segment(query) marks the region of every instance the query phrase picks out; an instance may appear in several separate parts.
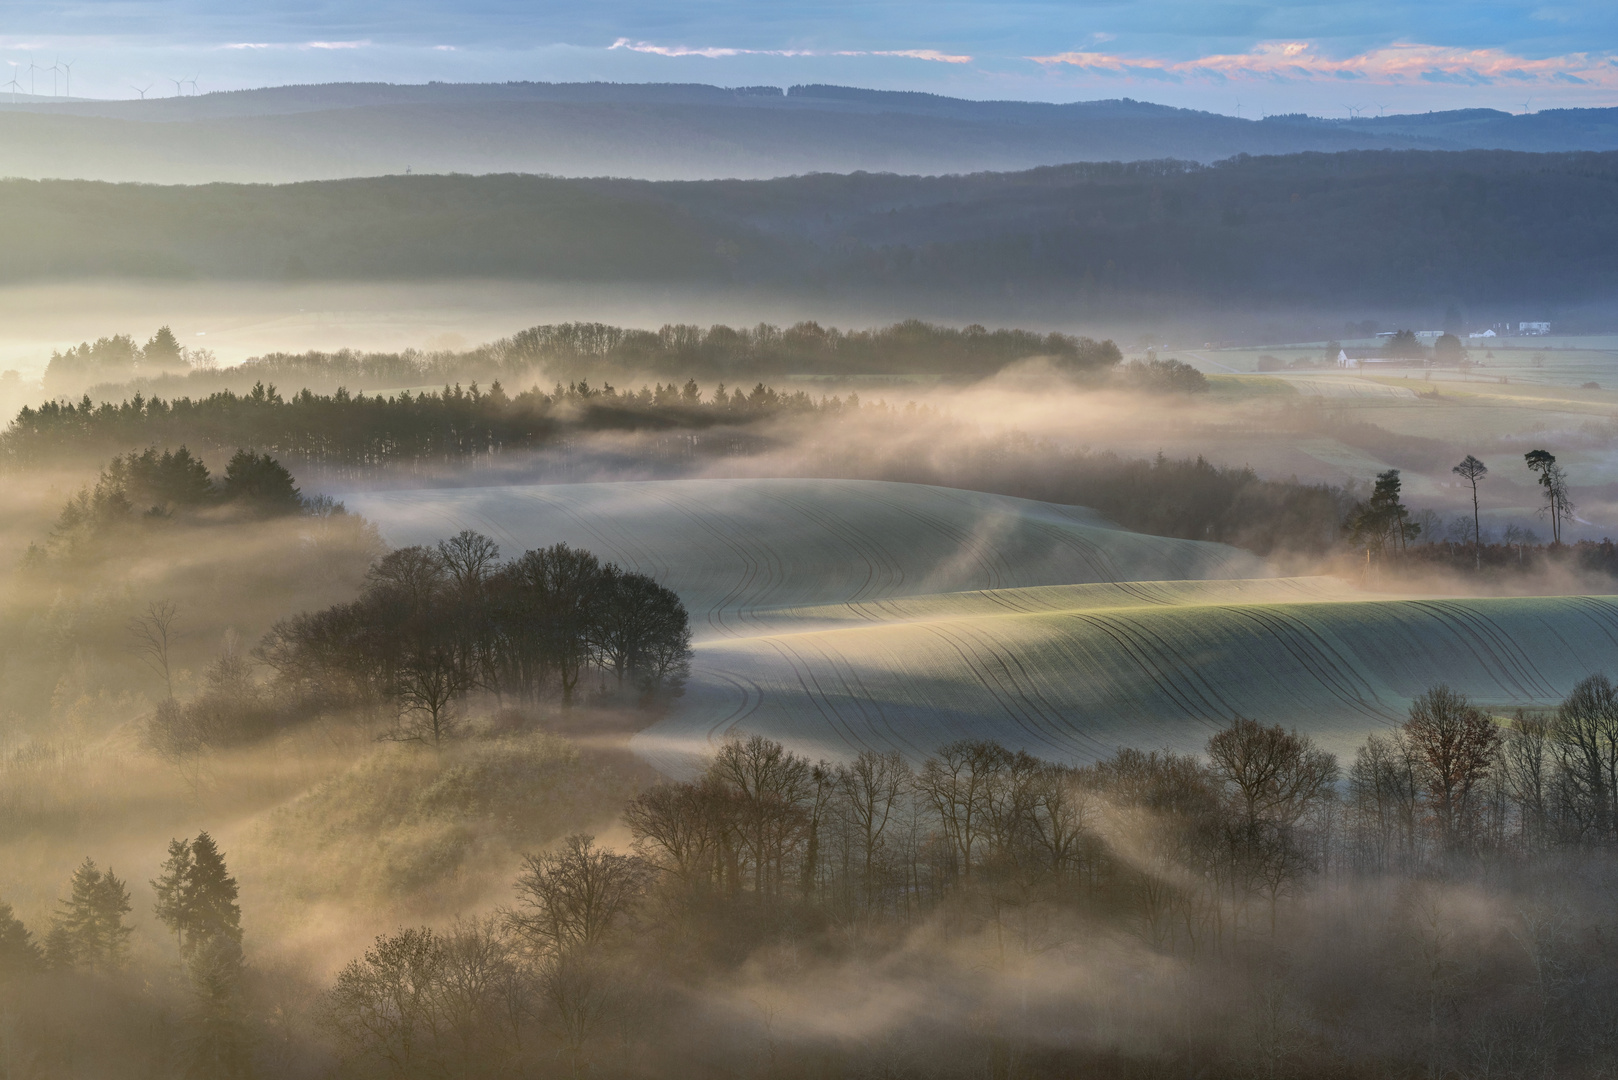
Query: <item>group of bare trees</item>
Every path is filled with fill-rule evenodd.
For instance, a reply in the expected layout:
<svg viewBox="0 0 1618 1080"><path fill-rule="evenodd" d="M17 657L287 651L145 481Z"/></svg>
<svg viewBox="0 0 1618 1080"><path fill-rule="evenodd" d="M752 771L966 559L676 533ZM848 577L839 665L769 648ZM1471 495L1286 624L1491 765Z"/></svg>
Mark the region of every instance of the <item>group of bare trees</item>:
<svg viewBox="0 0 1618 1080"><path fill-rule="evenodd" d="M1577 1034L1609 1013L1577 992L1611 948L1578 945L1571 896L1521 901L1504 938L1444 899L1518 864L1532 879L1537 859L1575 857L1594 875L1618 841L1618 691L1599 675L1582 682L1557 709L1502 722L1442 685L1417 697L1404 723L1365 742L1343 781L1336 757L1296 732L1238 717L1211 736L1201 756L1125 749L1089 767L1050 762L986 741L955 741L917 765L894 753L867 752L840 763L811 760L759 735L725 741L692 780L654 784L625 807L633 848L615 853L580 835L524 860L513 905L485 921L389 934L341 974L324 1010L348 1071L401 1076L519 1074L541 1054L576 1073L632 1067L657 1075L683 1024L705 1029L697 1060L745 1069L727 1034L740 1022L723 1011L680 1012L719 984L756 979L758 955L877 956L913 939L979 941L1026 958L1124 934L1208 983L1192 1010L1236 1028L1152 1034L1163 1045L1196 1041L1208 1075L1315 1075L1328 1065L1345 1075L1466 1072L1477 1059L1536 1061L1544 1076L1599 1060L1603 1046ZM1098 1064L1073 1044L1071 1057L1018 1058L991 1037L990 1074L1057 1077L1087 1063L1104 1075L1133 1075L1123 1063ZM788 1041L770 1049L767 1069L809 1067L816 1050ZM980 1037L965 1031L939 1035L938 1070ZM1332 957L1328 972L1285 975L1297 952ZM1377 1016L1389 1029L1368 1042L1346 1015ZM788 962L772 985L790 1000L802 959ZM1369 906L1364 926L1333 895ZM1139 959L1117 977L1120 990L1145 972ZM940 1001L977 990L936 986ZM1538 966L1517 972L1519 946Z"/></svg>
<svg viewBox="0 0 1618 1080"><path fill-rule="evenodd" d="M632 691L642 699L680 690L690 666L689 617L677 596L648 577L602 563L589 552L559 544L501 563L497 545L486 536L465 531L433 547L411 546L392 551L373 567L359 600L277 622L255 654L274 670L277 688L308 708L387 706L399 719L394 737L438 745L456 733L461 707L471 693L484 692L531 702L551 694L572 705L582 679L594 671L615 690Z"/></svg>
<svg viewBox="0 0 1618 1080"><path fill-rule="evenodd" d="M1417 700L1408 722L1398 731L1369 738L1349 771L1346 806L1350 863L1369 871L1422 869L1440 861L1481 856L1526 855L1567 848L1609 848L1618 843L1618 691L1605 675L1593 675L1580 682L1555 710L1521 710L1504 726L1455 692L1439 687Z"/></svg>

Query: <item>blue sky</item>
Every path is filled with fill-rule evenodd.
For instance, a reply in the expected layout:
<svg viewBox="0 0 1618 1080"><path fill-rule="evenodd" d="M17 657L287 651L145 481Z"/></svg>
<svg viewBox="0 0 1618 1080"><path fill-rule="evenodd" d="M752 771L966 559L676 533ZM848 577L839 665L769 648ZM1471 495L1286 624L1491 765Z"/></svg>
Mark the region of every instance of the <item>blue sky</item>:
<svg viewBox="0 0 1618 1080"><path fill-rule="evenodd" d="M1341 116L1353 105L1370 114L1478 105L1510 109L1618 105L1618 2L1524 3L1506 0L1348 3L1196 0L933 0L927 3L700 0L678 4L607 0L586 3L509 0L366 2L307 0L223 4L191 0L0 0L0 59L18 66L20 84L44 93L50 93L52 64L71 61L75 96L131 97L138 85L154 96L177 92L173 81L194 78L202 91L299 82L374 80L398 82L540 80L678 81L736 85L823 82L990 97L1067 101L1126 96L1247 116L1294 110Z"/></svg>

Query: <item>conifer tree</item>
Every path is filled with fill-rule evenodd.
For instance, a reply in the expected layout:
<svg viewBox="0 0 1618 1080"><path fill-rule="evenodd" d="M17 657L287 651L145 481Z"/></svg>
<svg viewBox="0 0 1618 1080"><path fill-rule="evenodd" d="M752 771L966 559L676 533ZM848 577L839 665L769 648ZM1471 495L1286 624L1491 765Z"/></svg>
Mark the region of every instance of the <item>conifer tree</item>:
<svg viewBox="0 0 1618 1080"><path fill-rule="evenodd" d="M158 897L154 909L159 920L175 934L183 959L189 962L197 952L216 939L229 940L239 947L241 936L237 882L228 873L222 854L209 834L204 830L194 840L174 839L169 846L169 855L158 878L151 882Z"/></svg>
<svg viewBox="0 0 1618 1080"><path fill-rule="evenodd" d="M158 919L175 934L182 953L186 950L185 934L191 923L190 880L195 866L189 841L180 839L172 839L168 848L169 857L162 866L160 876L150 883L157 895L154 911Z"/></svg>
<svg viewBox="0 0 1618 1080"><path fill-rule="evenodd" d="M44 954L39 944L33 940L33 935L15 915L10 903L0 902L0 982L36 972L44 967Z"/></svg>
<svg viewBox="0 0 1618 1080"><path fill-rule="evenodd" d="M89 857L73 874L68 899L60 903L54 927L64 932L58 941L47 940L47 951L56 953L55 963L112 972L122 966L133 929L124 925L123 917L132 910L126 885L109 869L103 873Z"/></svg>

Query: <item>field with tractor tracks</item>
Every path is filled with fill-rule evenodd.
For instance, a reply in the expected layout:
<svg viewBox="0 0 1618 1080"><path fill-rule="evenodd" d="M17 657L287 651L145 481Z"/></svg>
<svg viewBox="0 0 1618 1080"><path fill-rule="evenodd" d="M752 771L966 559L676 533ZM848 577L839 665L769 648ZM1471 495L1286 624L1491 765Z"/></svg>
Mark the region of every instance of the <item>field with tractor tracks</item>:
<svg viewBox="0 0 1618 1080"><path fill-rule="evenodd" d="M687 691L666 715L635 738L636 751L663 772L680 775L718 740L734 733L761 733L819 758L894 748L919 759L953 738L989 738L1048 757L1087 762L1125 745L1195 750L1235 713L1297 728L1341 754L1403 716L1412 697L1444 681L1498 711L1553 702L1584 674L1618 668L1618 597L1398 598L1372 596L1336 579L1274 576L1263 560L1225 546L1141 535L1116 527L1087 510L952 489L883 482L804 480L686 480L676 481L379 492L344 496L350 506L376 521L391 544L425 543L467 527L494 536L508 555L561 540L655 577L681 595L692 614L697 650Z"/></svg>

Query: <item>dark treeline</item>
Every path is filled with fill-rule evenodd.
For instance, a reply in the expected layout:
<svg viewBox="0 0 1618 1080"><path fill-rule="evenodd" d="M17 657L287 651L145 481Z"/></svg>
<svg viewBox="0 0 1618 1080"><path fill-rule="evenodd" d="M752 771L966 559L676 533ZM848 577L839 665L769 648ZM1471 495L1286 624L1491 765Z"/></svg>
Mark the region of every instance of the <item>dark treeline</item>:
<svg viewBox="0 0 1618 1080"><path fill-rule="evenodd" d="M1218 302L1263 295L1273 302L1324 304L1563 303L1605 298L1616 282L1608 253L1618 232L1618 155L1607 153L1352 151L1235 158L1211 166L1175 161L1063 165L1013 173L925 176L811 174L764 181L654 182L529 176L395 176L284 185L119 186L79 181L6 181L0 188L0 225L11 240L12 265L45 280L93 277L382 280L477 276L598 282L708 283L906 298L923 295L1019 297L1081 307L1173 298Z"/></svg>
<svg viewBox="0 0 1618 1080"><path fill-rule="evenodd" d="M776 1001L760 1032L776 1075L887 1075L942 1076L1196 1075L1213 1076L1585 1075L1607 1059L1616 954L1602 929L1615 914L1610 890L1618 789L1607 763L1618 753L1618 698L1601 675L1580 684L1557 710L1500 723L1443 686L1418 697L1403 725L1362 745L1344 779L1335 758L1296 733L1238 718L1210 738L1204 756L1124 750L1087 768L1049 762L987 742L953 742L916 767L897 754L864 753L845 763L814 762L760 736L725 742L694 781L655 785L625 809L636 853L615 855L580 835L527 860L502 924L486 924L474 938L518 975L482 1002L474 1023L437 1004L460 983L468 924L442 935L424 927L386 935L340 973L326 1000L327 1026L344 1075L475 1075L503 1061L519 1072L540 1039L577 1069L666 1077L749 1060L748 1019L680 1006L740 981L753 1000ZM871 994L876 994L920 994L920 1004L887 1026L817 1023L813 992ZM407 1023L420 1039L402 1062L400 1028L376 1029L404 953L432 991ZM1131 965L1111 967L1101 958L1120 936L1142 951ZM1136 996L1153 961L1173 961L1181 973ZM1567 875L1552 896L1535 885L1552 866ZM952 949L983 960L950 964ZM927 972L920 990L900 973Z"/></svg>
<svg viewBox="0 0 1618 1080"><path fill-rule="evenodd" d="M345 514L344 507L323 496L303 498L290 472L271 456L239 448L229 458L222 476L215 480L204 463L184 446L160 453L154 448L113 457L93 485L86 485L65 504L44 546L31 545L26 560L36 566L51 557L73 564L108 545L125 543L132 525L159 524L179 516L192 518L209 509L225 510L228 516L258 518L300 514L327 516Z"/></svg>
<svg viewBox="0 0 1618 1080"><path fill-rule="evenodd" d="M578 834L523 858L509 906L444 927L391 928L298 1007L262 993L242 957L235 884L208 836L175 843L154 889L158 917L174 935L191 997L157 992L128 952L130 895L122 881L86 862L44 946L0 905L0 992L8 1006L11 1060L54 1061L72 1045L53 1010L78 1018L114 1004L135 1021L98 1032L93 1051L157 1070L205 1058L204 1076L454 1077L596 1075L655 1078L697 1075L996 1077L1191 1075L1213 1077L1598 1076L1610 1060L1618 959L1610 933L1618 823L1618 693L1604 676L1591 676L1555 708L1499 720L1441 685L1417 697L1404 724L1365 740L1349 767L1298 733L1237 717L1211 735L1202 756L1124 749L1087 767L1051 762L986 741L954 741L917 764L891 752L818 763L760 736L726 740L689 781L657 783L632 799L622 814L634 847L613 852Z"/></svg>
<svg viewBox="0 0 1618 1080"><path fill-rule="evenodd" d="M1068 371L1104 370L1119 362L1121 354L1112 341L975 325L957 330L912 319L883 328L842 330L805 321L785 328L763 323L750 327L668 324L655 331L592 323L543 324L465 351L370 353L354 351L265 354L231 368L189 370L177 347L165 352L150 342L143 351L128 335L102 339L53 354L44 377L46 392L72 394L97 384L122 384L139 377L150 393L182 394L193 388L257 381L317 389L350 386L394 387L473 380L529 381L541 374L572 381L645 375L703 379L795 375L825 376L917 373L950 378L979 378L1028 357L1044 356Z"/></svg>
<svg viewBox="0 0 1618 1080"><path fill-rule="evenodd" d="M216 453L245 441L281 458L350 474L396 464L474 464L505 452L539 449L573 435L602 431L671 430L743 425L762 418L796 412L839 412L860 407L858 395L817 399L803 391L781 392L759 383L749 390L718 385L706 396L692 379L682 386L660 384L637 391L583 382L509 396L497 380L486 392L477 386L391 395L314 394L307 389L288 398L261 383L245 394L222 391L200 399L133 398L122 403L56 402L24 408L0 438L0 457L15 466L30 467L64 460L76 455L117 452L129 446L187 444L199 452Z"/></svg>
<svg viewBox="0 0 1618 1080"><path fill-rule="evenodd" d="M466 531L433 547L411 546L391 551L374 564L358 599L278 621L251 654L272 672L267 686L255 681L246 655L231 647L205 672L201 693L183 704L170 691L145 725L147 745L179 762L205 750L250 742L319 714L384 720L383 739L425 743L437 748L470 733L466 708L474 697L522 705L557 699L567 708L586 689L594 700L626 696L644 706L680 693L689 671L691 634L687 612L677 596L648 577L600 562L593 554L560 544L501 562L498 546L486 536ZM134 627L155 667L166 674L172 610L156 605ZM589 675L599 676L600 691L580 684Z"/></svg>

